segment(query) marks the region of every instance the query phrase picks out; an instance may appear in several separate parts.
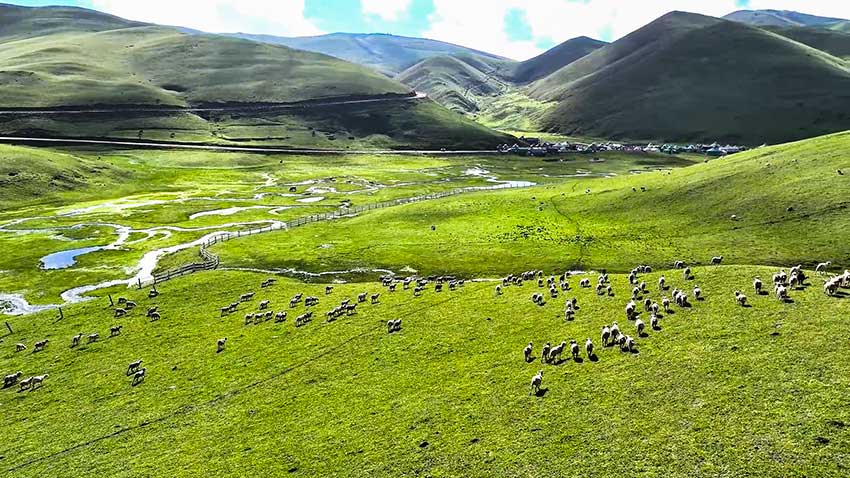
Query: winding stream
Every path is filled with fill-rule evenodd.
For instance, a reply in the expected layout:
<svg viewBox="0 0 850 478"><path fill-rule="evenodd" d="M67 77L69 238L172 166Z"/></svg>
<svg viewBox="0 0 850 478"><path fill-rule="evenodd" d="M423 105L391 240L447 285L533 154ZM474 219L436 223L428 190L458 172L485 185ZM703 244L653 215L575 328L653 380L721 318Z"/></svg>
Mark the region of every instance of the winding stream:
<svg viewBox="0 0 850 478"><path fill-rule="evenodd" d="M116 250L126 244L135 244L159 235L170 237L171 232L209 232L198 239L150 251L144 254L135 266L129 269L136 272L132 277L71 288L60 294L62 304L32 305L20 294L0 293L0 313L8 315L25 315L93 299L85 294L102 289L119 285L131 287L139 283L151 282L153 273L162 257L187 249L197 247L215 237L223 234L237 235L236 229L248 226L271 226L272 230L286 229L287 223L275 220L262 220L243 222L234 222L220 225L190 228L175 226L160 226L142 229L134 229L119 224L95 222L53 227L26 229L10 229L26 222L50 217L39 216L13 220L0 226L0 233L26 234L52 232L91 226L108 227L114 228L118 238L108 245L62 251L45 256L42 260L46 268L62 268L74 266L77 256L103 250ZM119 200L55 214L60 217L78 216L102 210L118 210L177 202L197 200L220 201L245 201L256 200L252 198L181 198L169 200L127 201ZM508 181L500 180L488 171L480 168L466 170L465 175L482 177L495 185L482 187L478 191L518 187L529 187L537 184L529 181ZM271 207L265 206L246 207L234 207L196 213L190 216L190 220L198 217L214 215L225 216L249 209L268 209L271 215L294 206ZM316 274L294 270L285 272L315 276L339 274L343 271ZM314 195L299 202L317 202L326 198ZM132 233L146 234L145 238L127 242ZM313 180L297 184L315 184ZM267 184L273 180L268 177L264 177Z"/></svg>

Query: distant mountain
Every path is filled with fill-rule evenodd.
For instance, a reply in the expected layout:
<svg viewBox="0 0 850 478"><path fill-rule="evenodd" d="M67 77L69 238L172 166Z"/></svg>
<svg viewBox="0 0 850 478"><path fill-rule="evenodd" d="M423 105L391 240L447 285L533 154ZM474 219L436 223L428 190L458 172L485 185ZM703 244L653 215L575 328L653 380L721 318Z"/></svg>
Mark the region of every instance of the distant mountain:
<svg viewBox="0 0 850 478"><path fill-rule="evenodd" d="M315 131L342 132L345 138L362 142L365 136L385 145L438 145L466 139L468 144L495 145L502 136L448 112L428 99L320 108L314 107L271 113L249 110L238 115L144 115L144 107L163 105L179 107L223 104L240 105L288 103L322 99L350 99L412 96L412 89L374 70L325 55L264 43L216 35L186 33L177 28L140 24L90 10L60 7L27 8L0 4L0 108L47 108L105 106L130 111L105 121L101 118L50 116L50 121L37 115L17 117L0 116L0 132L33 132L69 135L104 135L108 128L115 128L123 135L137 135L139 130L170 131L173 137L192 129L191 137L210 136L219 141L217 122L232 122L234 116L239 119L238 137L256 137L255 131L265 131L261 138L271 137L270 131L285 140L298 137L304 146L319 136Z"/></svg>
<svg viewBox="0 0 850 478"><path fill-rule="evenodd" d="M518 86L543 77L571 63L606 44L607 43L585 37L580 37L565 42L534 58L521 62L470 53L463 53L429 58L409 68L396 76L397 80L419 91L427 92L431 97L448 108L466 113L476 113L494 97L512 90Z"/></svg>
<svg viewBox="0 0 850 478"><path fill-rule="evenodd" d="M809 46L846 60L850 60L850 31L846 32L834 29L803 27L764 26L763 28Z"/></svg>
<svg viewBox="0 0 850 478"><path fill-rule="evenodd" d="M829 28L837 24L848 22L847 19L832 18L816 16L793 11L777 10L740 10L727 15L723 18L729 20L756 26L810 27L824 27Z"/></svg>
<svg viewBox="0 0 850 478"><path fill-rule="evenodd" d="M444 42L421 38L415 38L384 34L365 34L337 33L308 37L283 37L239 33L230 35L241 38L268 43L282 45L302 50L321 53L375 69L391 77L427 58L445 55L471 54L497 60L506 60L496 55Z"/></svg>
<svg viewBox="0 0 850 478"><path fill-rule="evenodd" d="M535 57L517 64L511 73L511 79L518 83L528 83L542 78L606 45L608 43L583 36L568 40Z"/></svg>
<svg viewBox="0 0 850 478"><path fill-rule="evenodd" d="M617 138L652 138L685 141L716 140L754 144L781 142L850 129L850 70L845 62L826 53L760 29L734 22L689 13L673 12L530 85L528 92L536 100L556 102L556 106L546 111L540 126L545 130L577 135Z"/></svg>

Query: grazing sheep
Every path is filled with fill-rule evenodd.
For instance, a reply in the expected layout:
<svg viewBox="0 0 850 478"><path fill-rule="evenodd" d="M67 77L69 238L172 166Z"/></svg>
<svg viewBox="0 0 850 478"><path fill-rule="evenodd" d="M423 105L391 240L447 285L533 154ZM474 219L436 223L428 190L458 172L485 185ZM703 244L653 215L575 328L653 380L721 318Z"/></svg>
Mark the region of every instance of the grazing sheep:
<svg viewBox="0 0 850 478"><path fill-rule="evenodd" d="M601 334L601 342L603 347L607 346L609 339L611 336L611 329L606 325L602 327Z"/></svg>
<svg viewBox="0 0 850 478"><path fill-rule="evenodd" d="M523 349L524 359L527 364L530 360L531 360L533 352L533 343L529 342L527 346Z"/></svg>
<svg viewBox="0 0 850 478"><path fill-rule="evenodd" d="M159 312L153 312L149 317L149 318L151 322L160 320L161 318L161 316Z"/></svg>
<svg viewBox="0 0 850 478"><path fill-rule="evenodd" d="M665 277L662 275L658 280L658 286L659 290L664 290L665 286Z"/></svg>
<svg viewBox="0 0 850 478"><path fill-rule="evenodd" d="M625 342L625 349L629 352L634 352L635 342L634 338L630 337L632 336L627 336Z"/></svg>
<svg viewBox="0 0 850 478"><path fill-rule="evenodd" d="M753 285L756 295L760 294L762 290L763 284L760 278L756 277L753 282Z"/></svg>
<svg viewBox="0 0 850 478"><path fill-rule="evenodd" d="M71 346L72 348L78 346L83 335L84 334L80 333L72 337L72 341Z"/></svg>
<svg viewBox="0 0 850 478"><path fill-rule="evenodd" d="M372 294L370 298L371 298L371 304L375 304L378 303L380 295L380 293L374 293L376 294Z"/></svg>
<svg viewBox="0 0 850 478"><path fill-rule="evenodd" d="M393 284L388 285L388 290L391 292L395 292L397 288L397 284L395 283L391 283Z"/></svg>
<svg viewBox="0 0 850 478"><path fill-rule="evenodd" d="M635 309L636 305L635 305L634 301L630 301L625 308L626 319L630 320L634 317L635 313Z"/></svg>
<svg viewBox="0 0 850 478"><path fill-rule="evenodd" d="M402 325L401 319L397 319L395 320L391 320L387 321L387 327L388 333L391 333L396 332L401 330L401 323Z"/></svg>
<svg viewBox="0 0 850 478"><path fill-rule="evenodd" d="M140 383L145 380L146 374L146 368L141 368L133 374L132 379L132 385L134 386Z"/></svg>
<svg viewBox="0 0 850 478"><path fill-rule="evenodd" d="M654 330L658 330L658 326L659 320L657 316L658 315L653 314L650 318L651 324L651 328Z"/></svg>
<svg viewBox="0 0 850 478"><path fill-rule="evenodd" d="M130 363L125 374L128 376L136 372L141 365L143 361L144 360L140 359L138 360Z"/></svg>
<svg viewBox="0 0 850 478"><path fill-rule="evenodd" d="M123 327L123 325L116 325L118 326L114 326L110 327L110 336L113 337L121 334Z"/></svg>
<svg viewBox="0 0 850 478"><path fill-rule="evenodd" d="M27 349L26 345L22 343L17 343L16 346L16 352L21 352Z"/></svg>
<svg viewBox="0 0 850 478"><path fill-rule="evenodd" d="M711 264L715 265L719 265L722 261L723 260L723 256L715 256L711 258Z"/></svg>
<svg viewBox="0 0 850 478"><path fill-rule="evenodd" d="M560 356L563 352L566 346L566 342L561 342L561 343L550 349L547 357L546 358L547 363L554 363Z"/></svg>
<svg viewBox="0 0 850 478"><path fill-rule="evenodd" d="M254 314L253 313L249 313L245 315L245 318L244 325L249 325L253 322L254 316Z"/></svg>
<svg viewBox="0 0 850 478"><path fill-rule="evenodd" d="M22 375L22 374L21 370L13 374L7 375L4 378L4 383L3 388L9 387L15 384L19 380Z"/></svg>
<svg viewBox="0 0 850 478"><path fill-rule="evenodd" d="M94 333L87 336L87 343L91 343L95 342L99 339L99 335L98 333Z"/></svg>
<svg viewBox="0 0 850 478"><path fill-rule="evenodd" d="M833 296L837 293L840 283L839 278L838 277L828 280L824 285L824 292L829 296Z"/></svg>
<svg viewBox="0 0 850 478"><path fill-rule="evenodd" d="M585 344L585 348L588 359L593 357L593 353L594 347L592 340L589 338L587 338Z"/></svg>
<svg viewBox="0 0 850 478"><path fill-rule="evenodd" d="M608 296L612 296L614 295L612 289L612 288L609 284L606 289L607 295Z"/></svg>
<svg viewBox="0 0 850 478"><path fill-rule="evenodd" d="M818 263L815 270L817 274L821 274L826 273L829 267L831 266L832 262L830 261L825 261L827 262Z"/></svg>
<svg viewBox="0 0 850 478"><path fill-rule="evenodd" d="M283 311L276 313L275 316L275 323L280 323L285 321L287 317L287 312Z"/></svg>
<svg viewBox="0 0 850 478"><path fill-rule="evenodd" d="M543 346L541 354L541 360L545 362L547 359L549 355L551 348L551 346L549 342L548 342Z"/></svg>
<svg viewBox="0 0 850 478"><path fill-rule="evenodd" d="M646 312L650 312L652 307L652 303L651 299L647 298L645 299L644 300L644 311Z"/></svg>
<svg viewBox="0 0 850 478"><path fill-rule="evenodd" d="M30 387L31 384L34 377L29 377L29 378L21 380L19 383L20 389L22 391Z"/></svg>
<svg viewBox="0 0 850 478"><path fill-rule="evenodd" d="M242 302L246 302L252 300L255 294L254 292L250 292L241 295L239 301Z"/></svg>
<svg viewBox="0 0 850 478"><path fill-rule="evenodd" d="M146 316L149 317L153 314L153 313L158 312L158 306L152 306L147 309Z"/></svg>
<svg viewBox="0 0 850 478"><path fill-rule="evenodd" d="M259 310L265 310L269 307L270 303L270 301L268 300L264 300L259 303Z"/></svg>
<svg viewBox="0 0 850 478"><path fill-rule="evenodd" d="M40 387L43 383L45 379L49 377L49 374L43 374L45 375L35 376L30 378L31 381L30 390L34 390L38 385Z"/></svg>
<svg viewBox="0 0 850 478"><path fill-rule="evenodd" d="M741 306L746 306L747 302L747 297L744 295L739 291L735 291L735 296L737 303Z"/></svg>
<svg viewBox="0 0 850 478"><path fill-rule="evenodd" d="M670 312L670 301L668 298L664 297L663 299L662 297L662 305L665 312L665 313L669 314Z"/></svg>
<svg viewBox="0 0 850 478"><path fill-rule="evenodd" d="M221 338L217 340L217 353L224 351L226 344L227 340L226 336L225 338Z"/></svg>
<svg viewBox="0 0 850 478"><path fill-rule="evenodd" d="M684 307L688 306L688 296L685 292L680 292L675 298L675 300L676 304L680 307Z"/></svg>
<svg viewBox="0 0 850 478"><path fill-rule="evenodd" d="M637 329L637 333L640 337L643 333L645 328L645 324L641 319L637 319L635 323L636 331Z"/></svg>
<svg viewBox="0 0 850 478"><path fill-rule="evenodd" d="M658 313L659 309L659 304L656 302L652 302L650 309L651 314L655 315Z"/></svg>
<svg viewBox="0 0 850 478"><path fill-rule="evenodd" d="M346 314L347 315L352 315L356 313L356 310L357 304L348 304L345 306Z"/></svg>
<svg viewBox="0 0 850 478"><path fill-rule="evenodd" d="M613 322L610 329L610 333L611 339L615 341L618 339L621 334L617 322Z"/></svg>
<svg viewBox="0 0 850 478"><path fill-rule="evenodd" d="M586 278L580 281L580 287L585 288L590 288L591 286L590 280Z"/></svg>
<svg viewBox="0 0 850 478"><path fill-rule="evenodd" d="M681 261L676 261L674 265L674 266L676 269L680 269L685 267L685 262Z"/></svg>
<svg viewBox="0 0 850 478"><path fill-rule="evenodd" d="M115 318L126 316L128 312L126 309L122 308L116 308L114 311L114 317L117 317Z"/></svg>
<svg viewBox="0 0 850 478"><path fill-rule="evenodd" d="M689 280L691 277L691 271L690 267L686 267L684 270L683 275L685 280Z"/></svg>
<svg viewBox="0 0 850 478"><path fill-rule="evenodd" d="M783 301L787 300L788 298L787 288L785 286L777 285L775 288L775 294L777 299Z"/></svg>
<svg viewBox="0 0 850 478"><path fill-rule="evenodd" d="M151 290L150 290L148 294L148 298L151 299L155 298L159 296L159 292L157 290L153 289Z"/></svg>
<svg viewBox="0 0 850 478"><path fill-rule="evenodd" d="M327 295L331 294L333 290L333 286L329 285L328 284L325 288L325 294Z"/></svg>
<svg viewBox="0 0 850 478"><path fill-rule="evenodd" d="M578 344L575 340L571 340L570 344L571 354L573 360L578 360L580 352L580 349Z"/></svg>
<svg viewBox="0 0 850 478"><path fill-rule="evenodd" d="M502 294L502 287L501 285L497 285L495 288L495 295L497 295L497 296Z"/></svg>
<svg viewBox="0 0 850 478"><path fill-rule="evenodd" d="M34 343L33 352L35 352L43 350L49 342L49 339L43 339L45 340L39 341Z"/></svg>
<svg viewBox="0 0 850 478"><path fill-rule="evenodd" d="M128 300L124 297L119 297L117 303L120 305L125 304L127 301Z"/></svg>
<svg viewBox="0 0 850 478"><path fill-rule="evenodd" d="M126 301L124 309L125 308L127 310L131 310L138 306L137 305L135 302L131 301Z"/></svg>
<svg viewBox="0 0 850 478"><path fill-rule="evenodd" d="M543 374L543 370L539 370L537 374L532 377L531 382L531 390L530 394L535 393L539 393L542 384Z"/></svg>
<svg viewBox="0 0 850 478"><path fill-rule="evenodd" d="M368 292L364 292L357 295L357 299L358 303L362 303L366 301L367 300Z"/></svg>
<svg viewBox="0 0 850 478"><path fill-rule="evenodd" d="M702 291L701 290L698 286L695 286L693 290L693 293L695 300L699 300L701 296Z"/></svg>

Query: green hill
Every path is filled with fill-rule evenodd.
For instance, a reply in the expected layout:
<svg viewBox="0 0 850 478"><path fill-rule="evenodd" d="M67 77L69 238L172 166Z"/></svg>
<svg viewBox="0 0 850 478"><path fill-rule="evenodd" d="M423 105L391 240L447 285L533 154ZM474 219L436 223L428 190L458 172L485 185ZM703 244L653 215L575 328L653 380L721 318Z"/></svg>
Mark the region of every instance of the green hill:
<svg viewBox="0 0 850 478"><path fill-rule="evenodd" d="M831 28L837 24L846 23L846 19L823 17L785 10L740 10L727 15L723 17L725 19L757 26L807 27L812 27Z"/></svg>
<svg viewBox="0 0 850 478"><path fill-rule="evenodd" d="M850 124L850 70L843 60L772 33L742 24L689 13L674 12L530 85L529 94L537 100L558 102L557 106L547 111L541 122L543 129L573 135L619 138L649 138L680 141L722 141L754 144L783 142L847 129Z"/></svg>
<svg viewBox="0 0 850 478"><path fill-rule="evenodd" d="M493 60L506 60L499 56L444 42L428 39L407 37L385 34L366 34L336 33L318 36L289 38L266 35L240 34L233 35L243 38L270 43L283 45L303 50L321 53L373 68L389 76L394 76L421 61L435 56L467 54L480 56Z"/></svg>
<svg viewBox="0 0 850 478"><path fill-rule="evenodd" d="M410 96L412 89L369 68L327 56L276 45L214 35L186 33L175 28L135 24L90 10L49 7L31 8L4 6L3 29L0 38L0 108L55 108L92 106L124 109L114 114L43 115L22 113L0 115L0 134L115 137L229 143L249 141L254 144L305 147L351 148L440 147L492 147L504 137L471 122L445 114L430 100L359 104L266 111L251 109L251 105L289 103L332 98L337 100ZM192 112L148 113L144 108L154 106L194 107L220 104L241 105L247 109L226 113L196 113Z"/></svg>
<svg viewBox="0 0 850 478"><path fill-rule="evenodd" d="M814 48L828 53L832 55L846 60L850 59L850 29L846 32L838 29L828 29L804 27L770 26L765 26L763 28Z"/></svg>
<svg viewBox="0 0 850 478"><path fill-rule="evenodd" d="M517 83L528 83L542 78L606 45L608 43L586 37L578 37L566 41L535 57L517 64L511 74L512 80Z"/></svg>

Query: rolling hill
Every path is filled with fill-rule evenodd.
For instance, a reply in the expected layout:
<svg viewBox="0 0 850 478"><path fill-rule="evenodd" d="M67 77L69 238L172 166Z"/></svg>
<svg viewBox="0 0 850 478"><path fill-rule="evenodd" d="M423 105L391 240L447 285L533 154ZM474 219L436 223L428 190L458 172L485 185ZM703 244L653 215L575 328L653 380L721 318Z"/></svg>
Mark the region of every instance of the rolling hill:
<svg viewBox="0 0 850 478"><path fill-rule="evenodd" d="M306 37L284 37L238 33L231 35L256 41L287 46L293 48L324 54L369 67L379 71L388 76L394 76L417 63L428 58L438 56L463 54L480 56L492 60L507 60L499 56L444 42L428 39L407 37L385 34L367 34L335 33L326 35Z"/></svg>
<svg viewBox="0 0 850 478"><path fill-rule="evenodd" d="M535 57L516 64L511 73L511 79L517 83L528 83L542 78L606 45L605 42L582 36L568 40Z"/></svg>
<svg viewBox="0 0 850 478"><path fill-rule="evenodd" d="M807 27L812 27L831 28L836 25L848 22L846 19L823 17L785 10L740 10L727 15L723 17L725 19L757 26Z"/></svg>
<svg viewBox="0 0 850 478"><path fill-rule="evenodd" d="M777 143L850 129L850 70L844 61L826 53L764 30L739 23L689 13L673 12L530 85L528 92L534 99L558 103L542 116L541 125L545 130L575 135L617 138L649 138L680 141L724 141L750 144Z"/></svg>
<svg viewBox="0 0 850 478"><path fill-rule="evenodd" d="M850 29L846 32L839 30L819 28L803 27L775 26L763 26L762 28L768 30L809 46L846 60L850 59Z"/></svg>
<svg viewBox="0 0 850 478"><path fill-rule="evenodd" d="M403 98L413 95L410 88L369 68L320 54L275 45L216 35L189 34L175 28L137 24L89 10L47 7L31 8L5 6L0 41L0 108L61 108L97 105L123 111L116 116L21 115L0 115L0 133L76 136L144 136L144 131L156 133L149 139L171 139L214 142L229 141L226 128L234 124L241 126L240 138L297 146L314 146L317 137L340 137L339 147L390 147L423 144L438 145L440 136L467 141L477 146L497 144L502 136L464 119L444 114L431 100L409 101L411 105L389 104L384 108L374 105L340 105L336 107L315 107L260 113L250 105L288 104L322 99ZM244 106L237 114L198 114L190 112L153 115L147 112L152 106L192 107L213 105ZM80 29L75 29L75 17L80 16ZM244 130L259 127L260 135Z"/></svg>

